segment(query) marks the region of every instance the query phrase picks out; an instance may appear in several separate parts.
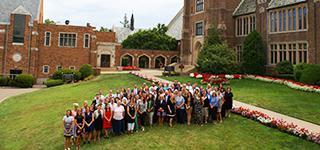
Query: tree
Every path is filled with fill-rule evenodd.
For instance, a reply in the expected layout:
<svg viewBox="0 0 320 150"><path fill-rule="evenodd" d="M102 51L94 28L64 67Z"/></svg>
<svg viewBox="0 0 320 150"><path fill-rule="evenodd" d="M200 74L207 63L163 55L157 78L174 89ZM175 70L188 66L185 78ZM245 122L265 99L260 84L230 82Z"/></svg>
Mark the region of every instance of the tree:
<svg viewBox="0 0 320 150"><path fill-rule="evenodd" d="M49 19L45 19L44 24L49 25L55 25L57 23L54 21Z"/></svg>
<svg viewBox="0 0 320 150"><path fill-rule="evenodd" d="M203 47L199 54L197 64L197 68L198 68L200 72L210 73L215 74L219 74L234 73L238 67L236 61L236 55L235 51L231 49L224 43L215 27L211 27L209 30L208 35L205 40Z"/></svg>
<svg viewBox="0 0 320 150"><path fill-rule="evenodd" d="M109 29L105 27L100 27L99 33L100 32L109 32Z"/></svg>
<svg viewBox="0 0 320 150"><path fill-rule="evenodd" d="M133 32L135 28L134 25L134 15L132 14L130 22L130 28Z"/></svg>
<svg viewBox="0 0 320 150"><path fill-rule="evenodd" d="M132 35L128 36L128 38L122 42L122 46L125 48L130 49L139 49L158 50L177 50L177 47L178 43L176 39L169 36L165 34L168 28L164 25L158 24L158 26L150 30L141 30L137 32Z"/></svg>
<svg viewBox="0 0 320 150"><path fill-rule="evenodd" d="M261 36L257 31L253 31L247 36L244 42L243 57L243 58L241 61L241 67L243 72L249 74L264 74L265 72L265 66L266 62L265 58L266 58L264 49L264 44Z"/></svg>
<svg viewBox="0 0 320 150"><path fill-rule="evenodd" d="M125 14L123 22L121 20L120 22L123 26L125 28L129 28L129 22L127 16L127 14Z"/></svg>

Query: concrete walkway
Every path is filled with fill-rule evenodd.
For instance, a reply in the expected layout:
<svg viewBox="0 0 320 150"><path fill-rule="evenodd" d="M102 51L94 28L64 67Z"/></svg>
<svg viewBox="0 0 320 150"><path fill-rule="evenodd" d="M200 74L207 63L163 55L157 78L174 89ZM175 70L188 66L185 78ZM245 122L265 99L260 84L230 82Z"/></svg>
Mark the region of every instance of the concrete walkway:
<svg viewBox="0 0 320 150"><path fill-rule="evenodd" d="M247 108L251 110L254 110L259 111L268 115L272 118L279 119L281 119L287 122L288 123L292 123L299 126L301 128L305 128L312 132L316 133L320 133L320 126L312 123L308 122L295 118L285 115L275 112L265 109L261 108L251 105L237 101L234 100L234 106L237 107L242 107ZM159 81L171 83L173 82L157 77L162 75L162 71L158 70L140 70L142 71L137 71L149 77L151 77L156 79Z"/></svg>
<svg viewBox="0 0 320 150"><path fill-rule="evenodd" d="M5 100L10 97L19 95L32 92L35 91L42 89L40 88L32 88L24 89L12 88L4 87L0 87L0 103L4 101Z"/></svg>

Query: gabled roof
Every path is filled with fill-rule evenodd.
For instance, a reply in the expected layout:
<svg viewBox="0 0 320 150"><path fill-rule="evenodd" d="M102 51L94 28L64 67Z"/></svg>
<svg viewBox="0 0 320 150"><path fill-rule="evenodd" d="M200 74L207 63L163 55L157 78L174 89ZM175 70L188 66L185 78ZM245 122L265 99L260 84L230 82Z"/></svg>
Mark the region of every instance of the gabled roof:
<svg viewBox="0 0 320 150"><path fill-rule="evenodd" d="M12 13L15 14L19 13L20 14L27 14L31 15L31 18L30 23L33 23L34 20L38 20L40 15L41 4L41 0L0 0L0 24L9 24L10 22L10 16Z"/></svg>
<svg viewBox="0 0 320 150"><path fill-rule="evenodd" d="M133 34L139 31L140 30L142 29L135 29L133 32L130 28L120 27L113 27L112 31L116 33L116 37L119 43L121 43L126 39L127 39L128 36Z"/></svg>
<svg viewBox="0 0 320 150"><path fill-rule="evenodd" d="M235 16L245 15L247 14L254 13L256 10L256 0L242 0L241 2L236 9L233 14Z"/></svg>
<svg viewBox="0 0 320 150"><path fill-rule="evenodd" d="M306 0L271 0L268 6L268 9L271 9L285 6L294 4L308 1Z"/></svg>
<svg viewBox="0 0 320 150"><path fill-rule="evenodd" d="M182 39L182 35L183 21L184 8L182 8L170 22L168 25L168 30L166 34L176 39L176 40L180 40Z"/></svg>

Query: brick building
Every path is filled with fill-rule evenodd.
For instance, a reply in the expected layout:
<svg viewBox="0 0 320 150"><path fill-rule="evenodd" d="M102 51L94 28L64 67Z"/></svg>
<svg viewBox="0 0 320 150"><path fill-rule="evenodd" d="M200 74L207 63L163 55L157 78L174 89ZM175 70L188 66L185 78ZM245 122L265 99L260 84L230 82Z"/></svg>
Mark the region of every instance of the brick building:
<svg viewBox="0 0 320 150"><path fill-rule="evenodd" d="M43 24L43 0L2 0L0 7L0 75L8 75L25 73L33 75L39 79L43 79L47 78L57 70L62 69L79 69L82 64L90 64L95 67L100 68L115 68L118 66L125 66L132 65L144 68L159 68L172 62L177 62L179 59L179 51L168 52L166 51L142 50L128 50L122 49L120 44L117 41L115 32L100 32L89 24L85 26L61 25L53 25Z"/></svg>
<svg viewBox="0 0 320 150"><path fill-rule="evenodd" d="M256 30L262 35L263 39L266 44L267 48L264 50L267 56L267 67L273 67L279 62L287 60L294 64L303 63L314 63L319 64L320 62L320 4L319 0L184 0L184 18L182 36L182 48L181 52L183 63L195 66L198 54L202 46L208 30L212 25L218 28L222 35L229 45L237 51L237 60L241 61L244 38L252 31Z"/></svg>

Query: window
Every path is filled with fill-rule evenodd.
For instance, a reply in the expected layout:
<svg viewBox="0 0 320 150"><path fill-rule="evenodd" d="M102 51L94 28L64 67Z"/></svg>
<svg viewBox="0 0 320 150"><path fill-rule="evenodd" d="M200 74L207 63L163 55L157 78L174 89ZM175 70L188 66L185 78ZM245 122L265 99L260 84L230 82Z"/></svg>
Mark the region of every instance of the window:
<svg viewBox="0 0 320 150"><path fill-rule="evenodd" d="M70 66L69 69L71 70L75 70L77 68L74 66Z"/></svg>
<svg viewBox="0 0 320 150"><path fill-rule="evenodd" d="M89 48L90 46L90 35L89 34L85 34L84 37L84 46L82 47L86 48Z"/></svg>
<svg viewBox="0 0 320 150"><path fill-rule="evenodd" d="M289 9L288 14L288 30L292 30L292 13L291 9Z"/></svg>
<svg viewBox="0 0 320 150"><path fill-rule="evenodd" d="M275 12L273 16L274 18L274 26L273 24L274 28L274 32L277 32L277 12Z"/></svg>
<svg viewBox="0 0 320 150"><path fill-rule="evenodd" d="M57 72L59 70L62 70L62 66L61 65L57 65L56 68Z"/></svg>
<svg viewBox="0 0 320 150"><path fill-rule="evenodd" d="M47 65L44 65L42 69L42 72L45 74L49 74L49 68L51 68Z"/></svg>
<svg viewBox="0 0 320 150"><path fill-rule="evenodd" d="M308 46L307 42L300 42L296 43L292 43L282 44L284 43L278 44L271 44L270 47L270 57L269 64L276 64L278 63L286 60L292 63L292 64L303 63L308 63Z"/></svg>
<svg viewBox="0 0 320 150"><path fill-rule="evenodd" d="M77 38L76 34L62 33L60 33L59 38L59 46L62 47L76 47L76 38Z"/></svg>
<svg viewBox="0 0 320 150"><path fill-rule="evenodd" d="M238 45L236 48L237 56L237 62L241 62L242 56L243 56L243 52L242 45Z"/></svg>
<svg viewBox="0 0 320 150"><path fill-rule="evenodd" d="M196 36L202 36L204 33L203 27L204 28L203 22L198 22L200 23L196 23Z"/></svg>
<svg viewBox="0 0 320 150"><path fill-rule="evenodd" d="M50 46L51 44L51 32L45 32L45 40L44 45L46 46Z"/></svg>
<svg viewBox="0 0 320 150"><path fill-rule="evenodd" d="M255 22L256 20L254 15L249 15L247 16L242 16L236 19L236 35L239 36L245 36L249 34L251 32L256 29L256 24Z"/></svg>
<svg viewBox="0 0 320 150"><path fill-rule="evenodd" d="M281 19L283 19L282 15L282 11L279 11L279 32L283 31L282 30L283 25L282 27L283 20Z"/></svg>
<svg viewBox="0 0 320 150"><path fill-rule="evenodd" d="M296 30L296 10L297 9L293 8L293 30Z"/></svg>
<svg viewBox="0 0 320 150"><path fill-rule="evenodd" d="M298 21L299 21L298 24L298 29L300 29L301 31L302 27L302 22L303 18L302 13L302 8L300 8L302 7L298 8L298 18L299 16Z"/></svg>
<svg viewBox="0 0 320 150"><path fill-rule="evenodd" d="M13 43L24 43L25 27L26 20L26 16L24 15L14 15L13 30Z"/></svg>
<svg viewBox="0 0 320 150"><path fill-rule="evenodd" d="M287 29L287 21L286 18L287 20L286 14L287 16L286 10L283 10L283 31L286 31Z"/></svg>
<svg viewBox="0 0 320 150"><path fill-rule="evenodd" d="M196 12L200 12L204 10L204 0L196 0Z"/></svg>
<svg viewBox="0 0 320 150"><path fill-rule="evenodd" d="M303 29L307 29L307 19L308 21L307 12L307 8L305 7L303 7Z"/></svg>

